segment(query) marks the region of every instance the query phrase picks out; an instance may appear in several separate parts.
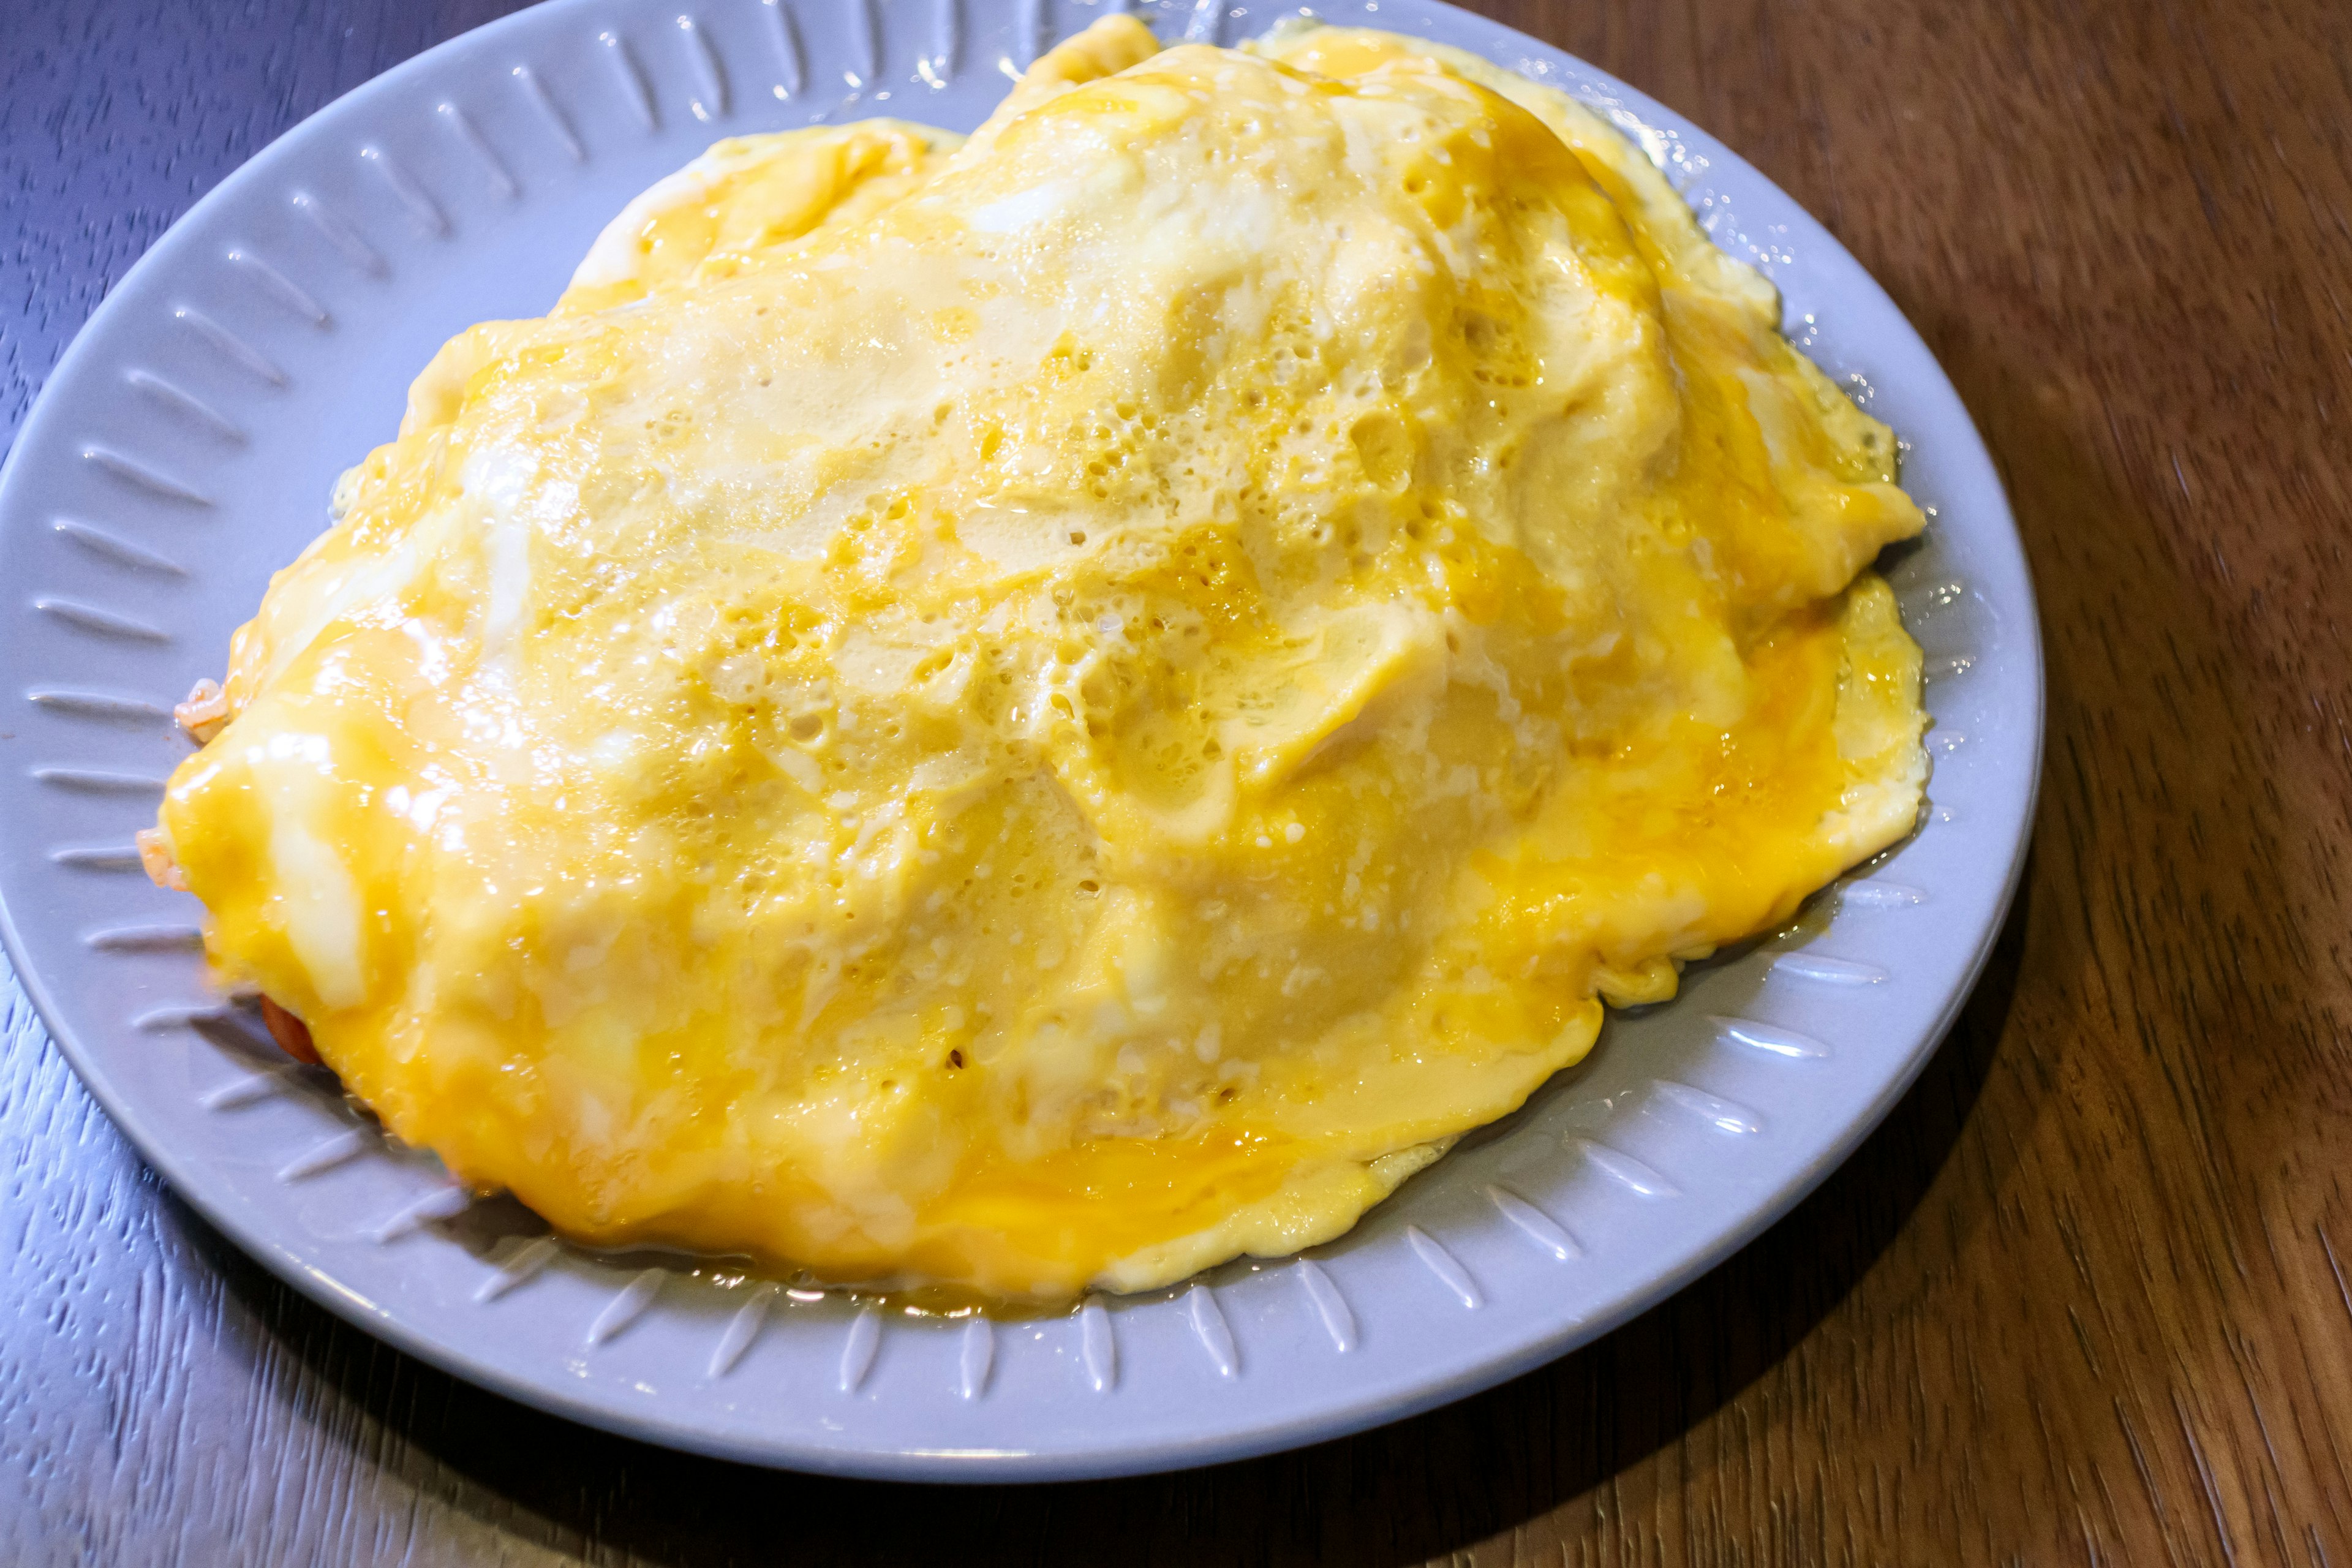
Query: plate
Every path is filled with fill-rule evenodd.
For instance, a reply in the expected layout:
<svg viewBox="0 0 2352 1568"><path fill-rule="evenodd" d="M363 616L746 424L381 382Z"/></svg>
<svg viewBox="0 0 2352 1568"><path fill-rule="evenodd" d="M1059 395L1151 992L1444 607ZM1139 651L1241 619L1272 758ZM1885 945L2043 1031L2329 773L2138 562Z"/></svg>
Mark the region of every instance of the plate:
<svg viewBox="0 0 2352 1568"><path fill-rule="evenodd" d="M1928 818L1914 839L1818 900L1792 931L1692 973L1678 1001L1609 1022L1598 1049L1502 1126L1479 1132L1340 1240L1297 1260L1234 1262L1179 1288L1039 1320L920 1319L651 1256L595 1256L555 1243L509 1203L470 1203L426 1157L392 1145L319 1074L285 1064L249 1016L206 994L193 900L148 885L130 844L183 754L170 705L224 662L227 639L280 566L321 528L334 476L395 428L408 383L444 339L479 319L541 314L613 212L719 136L883 113L970 129L1029 59L1113 0L554 0L441 46L341 99L260 153L174 225L99 309L52 376L0 476L0 696L10 710L0 781L0 927L27 993L92 1093L179 1194L278 1275L358 1324L456 1373L594 1426L744 1461L887 1478L1056 1479L1199 1465L1335 1436L1455 1398L1574 1348L1679 1288L1760 1231L1840 1162L1898 1097L1950 1023L1983 963L2020 871L2038 773L2042 684L2032 585L1992 465L1953 389L1893 303L1822 227L1748 166L1664 108L1551 47L1429 0L1340 0L1326 15L1458 44L1595 103L1668 169L1724 247L1759 264L1782 289L1791 335L1909 442L1904 483L1932 514L1926 539L1888 562L1908 625L1927 651L1934 768ZM1234 41L1273 22L1276 10L1202 1L1140 8L1163 37Z"/></svg>

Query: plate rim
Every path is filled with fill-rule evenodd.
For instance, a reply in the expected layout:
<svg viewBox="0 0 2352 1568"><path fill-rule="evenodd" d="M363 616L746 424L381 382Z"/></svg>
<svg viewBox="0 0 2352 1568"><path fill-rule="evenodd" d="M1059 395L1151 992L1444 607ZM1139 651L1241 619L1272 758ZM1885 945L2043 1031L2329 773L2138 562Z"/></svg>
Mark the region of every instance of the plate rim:
<svg viewBox="0 0 2352 1568"><path fill-rule="evenodd" d="M751 1447L651 1408L626 1411L575 1393L562 1382L516 1375L412 1324L320 1274L278 1237L243 1222L244 1200L205 1180L205 1166L120 1094L41 970L30 963L17 908L0 889L0 946L40 1022L87 1091L182 1202L274 1276L342 1319L447 1373L524 1404L613 1434L746 1464L836 1475L975 1484L1110 1478L1242 1459L1388 1425L1491 1387L1612 1331L1714 1269L1801 1204L1877 1128L1940 1048L1982 979L2021 884L2037 816L2046 738L2047 674L2032 570L2009 496L1975 419L1932 350L1875 278L1802 205L1694 121L1561 47L1439 0L1418 4L1541 54L1563 58L1656 124L1704 143L1707 157L1780 194L1805 226L1797 240L1843 258L1892 319L1900 321L1960 417L1937 438L1980 472L1999 507L2000 542L2013 556L2021 604L2010 653L2031 689L2023 790L1999 889L1957 985L1864 1110L1843 1123L1796 1172L1751 1201L1717 1205L1734 1216L1689 1254L1611 1300L1606 1310L1517 1342L1450 1375L1423 1382L1404 1398L1378 1394L1320 1402L1304 1415L1231 1425L1211 1435L1074 1458L1028 1453L942 1456L783 1441ZM50 395L89 358L121 297L170 262L165 241L233 205L299 156L306 132L314 137L457 64L461 55L551 25L551 18L592 16L606 0L545 0L438 43L320 106L223 177L165 229L108 290L51 368L0 465L0 499L9 495L34 451L53 444L62 399ZM1147 21L1185 15L1182 0L1136 5ZM916 26L899 8L877 25L894 28ZM662 9L646 0L631 1L651 21Z"/></svg>

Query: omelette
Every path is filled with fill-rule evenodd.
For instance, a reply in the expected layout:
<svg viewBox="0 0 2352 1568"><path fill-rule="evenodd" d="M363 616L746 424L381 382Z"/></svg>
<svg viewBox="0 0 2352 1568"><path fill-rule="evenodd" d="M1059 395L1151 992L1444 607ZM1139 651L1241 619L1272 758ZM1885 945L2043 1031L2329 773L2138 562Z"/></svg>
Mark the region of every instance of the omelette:
<svg viewBox="0 0 2352 1568"><path fill-rule="evenodd" d="M726 141L623 213L544 319L482 323L450 342L415 381L400 430L336 486L332 526L282 573L182 718L196 739L142 845L152 873L199 898L218 981L257 994L386 1125L478 1191L509 1191L573 1240L747 1255L802 1279L1034 1303L1159 1287L1238 1255L1280 1256L1337 1237L1407 1178L1592 1048L1605 1008L1668 999L1684 964L1785 921L1810 893L1913 829L1925 787L1920 657L1871 562L1923 521L1895 483L1896 443L1780 335L1775 290L1712 245L1654 165L1574 100L1440 45L1301 24L1238 49L1160 46L1138 21L1110 16L1045 56L971 137L883 120Z"/></svg>

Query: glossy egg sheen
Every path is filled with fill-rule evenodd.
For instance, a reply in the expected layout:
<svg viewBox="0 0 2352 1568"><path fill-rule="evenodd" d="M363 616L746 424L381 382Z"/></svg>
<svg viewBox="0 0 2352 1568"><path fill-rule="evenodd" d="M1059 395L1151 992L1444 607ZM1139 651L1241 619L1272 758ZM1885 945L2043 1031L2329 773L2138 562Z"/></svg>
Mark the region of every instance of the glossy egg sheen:
<svg viewBox="0 0 2352 1568"><path fill-rule="evenodd" d="M204 900L218 971L297 1014L350 1089L470 1184L510 1191L575 1238L743 1252L820 1277L1038 1300L1160 1285L1239 1253L1280 1254L1338 1236L1405 1177L1591 1047L1603 1005L1669 997L1681 963L1786 920L1805 895L1912 828L1923 792L1918 656L1870 561L1922 520L1894 483L1895 442L1780 337L1771 287L1714 248L1650 163L1586 109L1455 51L1377 34L1293 26L1241 51L1172 47L1116 16L1052 52L971 139L887 121L730 141L631 205L547 319L480 325L449 343L416 384L400 435L344 478L335 525L273 583L163 806L153 863Z"/></svg>

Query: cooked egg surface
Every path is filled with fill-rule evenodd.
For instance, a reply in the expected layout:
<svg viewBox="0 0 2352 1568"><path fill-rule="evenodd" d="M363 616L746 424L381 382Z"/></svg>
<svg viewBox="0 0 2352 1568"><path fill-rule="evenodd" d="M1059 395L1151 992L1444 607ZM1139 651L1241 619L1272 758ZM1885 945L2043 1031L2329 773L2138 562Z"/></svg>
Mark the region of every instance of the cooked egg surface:
<svg viewBox="0 0 2352 1568"><path fill-rule="evenodd" d="M351 1090L467 1183L510 1191L573 1237L746 1253L820 1277L1041 1300L1160 1285L1239 1253L1282 1254L1333 1237L1464 1131L1502 1115L1593 1045L1603 1004L1664 1000L1682 962L1785 921L1805 895L1914 826L1924 784L1918 655L1870 560L1922 520L1894 483L1895 443L1780 336L1770 287L1716 250L1643 157L1577 104L1461 55L1380 34L1295 28L1244 51L1158 46L1118 16L1054 51L971 140L887 121L730 142L630 208L549 318L480 325L451 342L417 383L403 430L338 487L338 522L282 574L235 643L218 731L172 780L155 851L208 907L208 949L224 980L283 1003Z"/></svg>

